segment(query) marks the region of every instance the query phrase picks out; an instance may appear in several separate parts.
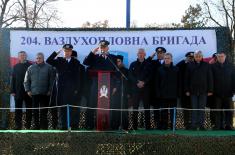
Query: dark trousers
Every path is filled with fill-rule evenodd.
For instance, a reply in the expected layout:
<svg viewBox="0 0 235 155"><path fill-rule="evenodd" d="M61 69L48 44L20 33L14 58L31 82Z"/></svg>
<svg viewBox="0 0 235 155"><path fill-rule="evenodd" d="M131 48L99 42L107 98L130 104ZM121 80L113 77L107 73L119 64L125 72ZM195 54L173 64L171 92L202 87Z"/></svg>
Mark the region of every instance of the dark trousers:
<svg viewBox="0 0 235 155"><path fill-rule="evenodd" d="M224 128L224 123L222 122L225 122L225 127L232 127L233 121L232 122L233 116L233 111L215 111L215 117L216 123L215 127L219 129ZM215 96L215 108L218 109L233 109L233 105L232 98L230 97L219 97Z"/></svg>
<svg viewBox="0 0 235 155"><path fill-rule="evenodd" d="M58 97L57 101L58 105L64 106L60 108L59 109L59 119L61 123L61 129L64 130L68 129L70 127L73 129L77 129L79 124L80 116L80 108L76 107L72 107L74 106L78 106L80 102L80 94L77 94L73 91L75 90L70 88L73 86L69 85L64 85L63 87L61 86L59 91L58 92ZM68 107L66 106L69 105ZM69 124L68 122L69 120Z"/></svg>
<svg viewBox="0 0 235 155"><path fill-rule="evenodd" d="M26 94L22 97L24 98L15 98L15 108L22 108L23 104L23 100L25 103L26 108L32 108L32 101L30 97ZM17 129L21 129L22 127L22 109L16 109L15 112L15 126ZM26 123L25 125L26 129L30 129L31 125L32 117L32 109L26 109Z"/></svg>
<svg viewBox="0 0 235 155"><path fill-rule="evenodd" d="M50 110L52 117L52 125L53 129L56 129L58 125L58 112L57 108L54 108L50 109Z"/></svg>
<svg viewBox="0 0 235 155"><path fill-rule="evenodd" d="M69 109L68 111L67 107L64 107L60 108L60 113L61 123L61 127L62 125L61 129L68 129L68 121L70 122L69 124L72 129L78 129L79 122L80 118L80 109L76 107L70 107L69 105ZM75 105L73 104L72 104L70 105ZM69 118L67 117L69 116ZM69 112L69 115L68 114Z"/></svg>
<svg viewBox="0 0 235 155"><path fill-rule="evenodd" d="M144 108L145 109L150 109L149 98L149 94L147 90L145 88L145 90L137 92L134 93L132 97L133 97L133 109L136 110L139 108L140 101L142 100ZM146 129L150 129L150 110L146 110L144 111L145 113L145 127ZM133 129L135 129L136 131L138 124L138 111L134 111L133 114Z"/></svg>
<svg viewBox="0 0 235 155"><path fill-rule="evenodd" d="M168 123L169 117L168 119L169 114L168 116L168 111L170 111L170 122L171 120L170 128L174 127L173 126L174 113L174 109L169 109L171 110L166 109L162 109L164 110L161 110L161 129L168 129ZM161 108L171 108L176 107L177 103L177 99L162 99L161 106Z"/></svg>
<svg viewBox="0 0 235 155"><path fill-rule="evenodd" d="M154 98L152 95L151 100L151 102L154 108L154 109L158 109L159 110L154 110L154 120L157 127L157 129L161 129L161 109L160 111L161 105L161 99L159 98Z"/></svg>
<svg viewBox="0 0 235 155"><path fill-rule="evenodd" d="M58 125L58 107L54 107L55 106L57 105L57 95L58 91L56 81L53 86L52 92L50 98L50 103L49 101L50 107L53 107L53 108L50 109L50 111L52 118L52 125L53 129L56 129Z"/></svg>
<svg viewBox="0 0 235 155"><path fill-rule="evenodd" d="M155 110L153 111L154 115L154 122L158 130L159 128L160 130L161 116L160 118L161 114L160 108L161 106L161 100L160 98L156 98L155 86L155 82L153 78L150 82L151 83L149 91L150 91L149 100L150 105L152 105L154 109L158 109L159 110Z"/></svg>
<svg viewBox="0 0 235 155"><path fill-rule="evenodd" d="M59 112L59 117L61 124L61 125L60 129L65 130L67 130L69 128L68 124L67 120L68 121L67 115L68 111L67 113L67 107L60 107Z"/></svg>
<svg viewBox="0 0 235 155"><path fill-rule="evenodd" d="M33 107L38 109L34 109L33 112L34 119L35 123L35 129L48 129L48 121L47 117L48 109L42 107L48 107L49 105L49 96L45 95L34 95L32 96L33 102ZM39 108L43 108L42 110Z"/></svg>
<svg viewBox="0 0 235 155"><path fill-rule="evenodd" d="M70 120L71 128L74 129L78 129L80 118L80 108L75 107L71 107L69 108L70 112ZM78 104L74 104L72 105L78 106Z"/></svg>
<svg viewBox="0 0 235 155"><path fill-rule="evenodd" d="M88 107L95 108L97 107L97 99L98 93L97 95L98 91L98 86L97 82L98 78L94 78L93 77L90 91L90 95L88 101ZM94 118L95 118L96 110L91 109L87 109L86 114L87 118L86 116L86 125L88 129L94 129L96 125L95 126L95 122L96 122Z"/></svg>
<svg viewBox="0 0 235 155"><path fill-rule="evenodd" d="M213 95L212 96L208 96L207 99L207 107L209 107L211 109L216 109L215 98ZM211 125L214 126L215 126L216 122L216 115L217 115L215 111L210 111L210 115Z"/></svg>
<svg viewBox="0 0 235 155"><path fill-rule="evenodd" d="M193 128L198 127L204 127L205 115L205 111L203 110L193 110L192 113L192 126ZM206 106L207 96L208 95L205 94L201 95L191 95L192 110L193 109L205 109Z"/></svg>
<svg viewBox="0 0 235 155"><path fill-rule="evenodd" d="M1 112L1 122L0 129L7 129L9 124L9 119L8 115L9 111L8 109L2 109ZM8 94L5 92L3 92L0 96L1 101L2 105L2 108L7 108L11 107L9 105L9 94Z"/></svg>
<svg viewBox="0 0 235 155"><path fill-rule="evenodd" d="M187 110L183 110L184 125L186 129L191 127L191 112L193 111ZM191 101L189 96L183 95L180 99L181 106L182 108L191 109Z"/></svg>

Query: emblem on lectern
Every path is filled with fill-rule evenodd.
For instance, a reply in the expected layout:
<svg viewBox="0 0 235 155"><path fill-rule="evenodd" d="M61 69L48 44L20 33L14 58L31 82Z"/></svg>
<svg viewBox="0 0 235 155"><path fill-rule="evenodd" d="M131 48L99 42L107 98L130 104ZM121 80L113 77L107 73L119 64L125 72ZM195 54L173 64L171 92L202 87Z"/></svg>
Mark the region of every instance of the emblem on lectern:
<svg viewBox="0 0 235 155"><path fill-rule="evenodd" d="M102 85L102 87L100 89L100 98L103 97L108 98L107 94L108 96L108 89L106 85Z"/></svg>

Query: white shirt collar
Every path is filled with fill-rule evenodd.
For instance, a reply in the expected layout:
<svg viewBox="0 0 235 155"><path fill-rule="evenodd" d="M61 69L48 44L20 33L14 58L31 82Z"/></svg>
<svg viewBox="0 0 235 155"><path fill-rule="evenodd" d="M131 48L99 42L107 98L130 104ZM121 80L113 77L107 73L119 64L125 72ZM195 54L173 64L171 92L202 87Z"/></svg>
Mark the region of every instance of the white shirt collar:
<svg viewBox="0 0 235 155"><path fill-rule="evenodd" d="M161 63L159 64L163 64L164 62L164 60L162 59L158 61Z"/></svg>
<svg viewBox="0 0 235 155"><path fill-rule="evenodd" d="M66 58L66 61L70 62L71 58L70 56L70 58Z"/></svg>

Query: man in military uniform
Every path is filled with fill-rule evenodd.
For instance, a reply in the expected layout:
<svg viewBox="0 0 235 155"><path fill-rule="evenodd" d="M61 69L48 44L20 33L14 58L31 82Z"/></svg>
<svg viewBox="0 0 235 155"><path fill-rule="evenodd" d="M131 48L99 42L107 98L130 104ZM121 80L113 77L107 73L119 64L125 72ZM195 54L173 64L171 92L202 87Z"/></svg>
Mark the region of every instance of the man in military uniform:
<svg viewBox="0 0 235 155"><path fill-rule="evenodd" d="M73 47L71 44L67 44L63 45L64 57L57 57L57 56L62 50L58 52L53 52L48 58L46 62L50 64L55 67L58 75L57 88L57 93L56 97L57 105L77 105L80 100L81 94L81 81L82 83L81 74L82 74L79 60L75 59L72 55L72 51ZM66 128L67 130L67 111L66 107L62 107L60 110L61 121L62 125L61 129L65 130ZM71 128L75 130L78 126L79 118L72 118L74 117L70 118L71 122ZM70 112L72 108L70 106ZM77 110L77 113L79 113L79 110ZM71 116L71 111L70 114Z"/></svg>
<svg viewBox="0 0 235 155"><path fill-rule="evenodd" d="M98 79L97 74L95 75L91 72L102 71L115 71L114 63L116 62L116 56L109 53L109 46L108 48L109 42L105 40L101 40L98 47L92 50L89 54L84 60L83 64L88 66L89 67L91 82L90 96L88 106L94 108L98 107L97 106L97 101ZM87 112L87 128L90 129L94 129L95 125L94 118L95 111L91 109L88 109ZM110 80L111 86L111 90L115 91L114 87L113 89L114 83L112 76L111 77L111 82ZM99 51L100 49L100 53Z"/></svg>
<svg viewBox="0 0 235 155"><path fill-rule="evenodd" d="M179 68L180 80L181 88L182 88L179 93L179 95L181 106L182 108L186 108L191 109L191 103L190 98L188 95L187 97L183 88L186 86L184 86L185 76L186 69L188 64L192 63L194 60L194 52L190 51L185 54L185 59L181 61L175 65ZM183 112L184 116L184 123L185 129L190 129L191 127L191 118L190 113L192 112L188 110L184 110Z"/></svg>
<svg viewBox="0 0 235 155"><path fill-rule="evenodd" d="M155 78L156 73L159 67L161 67L164 61L164 54L166 53L166 49L163 47L157 47L151 56L150 56L146 59L149 63L150 61L151 69L151 78L149 83L151 83L149 87L150 89L150 99L149 97L150 105L151 105L155 108L153 109L159 109L160 107L160 98L156 98L156 94L155 83L156 83ZM161 129L160 111L161 110L155 110L154 113L154 119L158 129ZM154 58L157 54L157 58L155 61Z"/></svg>
<svg viewBox="0 0 235 155"><path fill-rule="evenodd" d="M215 97L214 94L212 95L207 97L207 107L209 107L211 109L216 109L215 101ZM213 129L217 129L216 125L215 127L216 121L216 111L212 111L214 110L210 111L210 116L211 126ZM209 61L208 63L212 66L217 62L217 53L213 53L212 57ZM217 83L214 83L214 87L216 84ZM213 75L213 79L214 81L214 77Z"/></svg>
<svg viewBox="0 0 235 155"><path fill-rule="evenodd" d="M80 78L81 80L80 85L81 83L80 88L81 88L80 95L81 95L80 102L80 106L85 106L87 105L83 104L87 102L86 94L85 94L87 87L89 87L87 83L87 77L85 71L85 66L81 64L79 65L80 67L80 73L81 71ZM72 108L72 118L79 118L79 116L77 116L81 113L76 112L79 110L81 112L85 110L85 109ZM78 52L74 50L72 52L72 57L75 57L73 58L78 59Z"/></svg>

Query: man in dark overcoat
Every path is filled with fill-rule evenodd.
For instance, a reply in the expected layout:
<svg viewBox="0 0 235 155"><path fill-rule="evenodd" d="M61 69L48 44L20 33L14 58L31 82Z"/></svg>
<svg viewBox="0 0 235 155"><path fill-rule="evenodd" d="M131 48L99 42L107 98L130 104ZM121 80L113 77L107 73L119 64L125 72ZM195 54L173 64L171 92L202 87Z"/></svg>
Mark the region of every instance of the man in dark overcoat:
<svg viewBox="0 0 235 155"><path fill-rule="evenodd" d="M14 96L15 102L15 107L18 108L22 108L23 104L23 100L25 102L26 108L32 108L32 100L24 89L23 83L24 81L25 74L28 68L31 64L28 60L27 62L27 55L25 51L20 51L18 54L18 58L19 62L13 67L11 82L11 95ZM16 109L15 112L15 129L19 130L22 129L22 109ZM26 109L26 129L30 129L31 125L32 115L32 110L30 109Z"/></svg>
<svg viewBox="0 0 235 155"><path fill-rule="evenodd" d="M187 66L194 61L194 52L190 51L185 54L185 59L182 60L178 63L175 65L179 68L180 80L181 88L184 88L185 74ZM179 100L182 108L192 109L191 108L191 101L189 96L186 96L184 89L181 89L179 93ZM185 129L190 129L191 127L191 111L187 110L183 110L184 118L184 125Z"/></svg>
<svg viewBox="0 0 235 155"><path fill-rule="evenodd" d="M191 100L192 109L196 109L192 111L192 121L191 123L192 129L197 129L204 130L205 114L205 110L207 100L207 96L209 96L213 95L213 78L210 65L207 63L203 61L203 55L201 51L196 51L194 54L194 62L190 63L187 67L185 77L185 91L187 96L190 96Z"/></svg>
<svg viewBox="0 0 235 155"><path fill-rule="evenodd" d="M150 115L149 92L149 83L151 76L150 77L151 73L150 63L145 59L146 53L144 49L143 48L139 48L137 54L137 60L131 63L129 69L129 78L131 83L131 87L133 102L133 109L135 110L133 113L133 129L136 130L137 130L138 122L138 111L135 111L139 108L140 102L141 100L143 103L144 109L147 109L143 112L145 112L145 127L147 130L150 129Z"/></svg>
<svg viewBox="0 0 235 155"><path fill-rule="evenodd" d="M217 62L216 63L212 65L212 70L214 82L214 101L215 109L231 109L231 111L215 111L215 129L219 130L222 129L229 130L233 129L233 113L232 108L233 110L233 105L232 98L235 92L235 70L234 66L230 63L228 61L226 58L226 54L223 51L216 54L217 58Z"/></svg>
<svg viewBox="0 0 235 155"><path fill-rule="evenodd" d="M102 71L116 72L114 71L116 70L115 67L116 59L117 59L115 55L109 53L109 49L108 45L111 44L106 40L102 40L99 42L99 46L92 50L89 54L84 60L83 64L89 67L89 71L88 75L91 83L90 95L89 99L88 106L92 108L97 108L98 85L98 79L97 72ZM88 109L87 112L87 129L94 129L95 127L95 120L94 122L95 111L92 109ZM111 92L115 91L114 86L115 86L112 73L111 72L110 86Z"/></svg>
<svg viewBox="0 0 235 155"><path fill-rule="evenodd" d="M161 108L172 108L172 109L170 109L170 118L171 122L170 127L172 130L173 124L174 112L173 108L176 107L177 105L177 99L179 95L180 89L180 76L179 72L178 67L174 66L173 63L173 58L171 53L166 53L164 57L164 62L162 66L158 68L155 78L156 82L155 84L156 90L156 92L155 96L161 99L160 105ZM165 109L161 110L161 129L165 130L168 129L168 109Z"/></svg>
<svg viewBox="0 0 235 155"><path fill-rule="evenodd" d="M82 74L80 66L80 62L72 56L72 52L73 46L70 44L66 44L63 46L64 56L65 57L57 57L57 56L62 50L58 52L54 52L50 55L46 61L46 62L55 67L58 75L56 100L57 104L61 106L66 105L78 105L81 95L81 74ZM60 108L61 126L62 124L61 129L67 129L67 108L65 107ZM75 112L77 113L77 117L72 117L71 113L70 111L70 116L71 128L75 130L78 126L79 118L79 109ZM70 106L69 110L71 111L73 109Z"/></svg>
<svg viewBox="0 0 235 155"><path fill-rule="evenodd" d="M155 82L156 84L155 76L157 71L159 67L161 67L164 61L163 59L164 57L165 52L166 54L166 49L163 47L157 47L151 56L150 56L145 60L149 62L150 62L151 70L151 78L149 82L150 83L149 88L150 88L149 93L150 93L149 98L150 106L151 104L154 108L155 109L159 109L160 107L160 98L158 98L154 95L156 95ZM160 115L161 111L159 110L154 110L154 120L157 127L157 129L161 129L161 122ZM155 55L158 58L154 59Z"/></svg>

